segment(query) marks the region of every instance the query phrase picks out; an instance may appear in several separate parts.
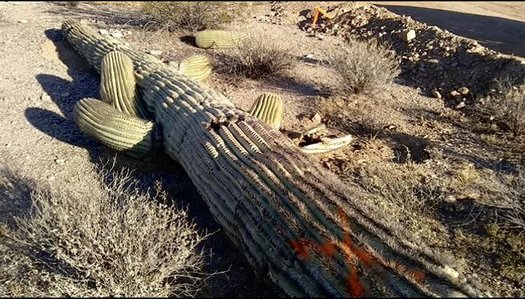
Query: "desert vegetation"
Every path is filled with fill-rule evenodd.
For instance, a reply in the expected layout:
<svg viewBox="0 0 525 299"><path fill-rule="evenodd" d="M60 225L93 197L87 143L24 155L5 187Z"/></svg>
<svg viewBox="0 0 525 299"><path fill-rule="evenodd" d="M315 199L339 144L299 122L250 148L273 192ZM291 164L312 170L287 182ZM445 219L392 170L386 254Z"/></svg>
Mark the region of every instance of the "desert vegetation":
<svg viewBox="0 0 525 299"><path fill-rule="evenodd" d="M73 195L67 190L57 191L39 186L7 169L2 169L0 179L4 195L30 194L30 198L11 198L11 205L15 201L29 201L31 205L28 215L16 215L14 225L3 224L1 238L7 241L2 247L2 272L0 276L0 293L9 296L72 296L76 297L121 296L152 296L156 297L175 296L192 296L197 292L205 276L201 269L203 265L203 253L196 246L205 238L188 219L185 211L168 206L165 193L158 184L152 192L141 192L130 171L125 169L118 172L99 168L100 184L94 187L91 194ZM24 185L27 190L16 190Z"/></svg>

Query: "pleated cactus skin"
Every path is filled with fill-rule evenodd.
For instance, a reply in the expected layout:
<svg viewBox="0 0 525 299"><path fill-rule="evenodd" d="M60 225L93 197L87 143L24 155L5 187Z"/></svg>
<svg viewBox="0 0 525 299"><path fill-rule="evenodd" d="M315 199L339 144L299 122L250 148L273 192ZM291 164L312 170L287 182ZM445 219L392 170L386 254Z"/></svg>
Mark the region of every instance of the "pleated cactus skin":
<svg viewBox="0 0 525 299"><path fill-rule="evenodd" d="M186 58L178 64L178 71L191 78L198 81L204 81L209 77L212 72L213 68L213 62L208 56L200 54L196 54Z"/></svg>
<svg viewBox="0 0 525 299"><path fill-rule="evenodd" d="M238 45L240 41L244 38L244 34L237 32L233 31L217 30L203 30L203 31L196 32L194 36L197 47L207 49L223 49L232 48Z"/></svg>
<svg viewBox="0 0 525 299"><path fill-rule="evenodd" d="M264 93L257 98L250 110L249 113L254 116L276 129L280 129L279 128L281 124L284 112L284 105L282 100L279 96L272 93Z"/></svg>
<svg viewBox="0 0 525 299"><path fill-rule="evenodd" d="M111 105L120 111L124 113L146 119L149 117L145 109L142 105L137 94L135 76L133 70L133 62L128 56L121 52L117 51L113 51L105 55L101 63L101 75L100 94L103 101Z"/></svg>
<svg viewBox="0 0 525 299"><path fill-rule="evenodd" d="M158 151L162 149L162 136L157 127L153 122L137 118L120 111L106 103L96 99L86 98L88 99L82 99L74 106L74 119L81 131L87 135L99 141L108 147L118 151L126 152L130 156L147 160L152 158Z"/></svg>
<svg viewBox="0 0 525 299"><path fill-rule="evenodd" d="M223 230L258 272L266 275L289 296L319 297L399 296L410 297L433 296L482 296L481 292L462 274L453 269L453 259L431 249L410 234L389 214L363 198L358 198L350 187L305 154L284 135L247 113L235 108L216 93L193 80L154 61L142 60L143 55L130 49L118 46L134 62L137 81L142 98L158 124L162 126L164 151L185 169L206 204ZM63 25L64 35L76 50L94 63L116 46L100 42L100 37L87 30L79 22L67 21Z"/></svg>

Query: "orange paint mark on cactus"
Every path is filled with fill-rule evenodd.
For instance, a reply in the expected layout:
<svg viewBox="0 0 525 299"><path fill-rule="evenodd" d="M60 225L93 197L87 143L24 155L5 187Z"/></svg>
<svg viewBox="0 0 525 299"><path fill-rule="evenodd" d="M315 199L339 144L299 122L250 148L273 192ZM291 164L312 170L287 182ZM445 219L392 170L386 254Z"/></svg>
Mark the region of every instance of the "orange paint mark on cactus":
<svg viewBox="0 0 525 299"><path fill-rule="evenodd" d="M339 208L338 212L341 219L341 221L344 227L350 226L349 225L349 218L347 214L346 214L342 208Z"/></svg>
<svg viewBox="0 0 525 299"><path fill-rule="evenodd" d="M324 242L323 244L318 245L318 249L320 253L326 256L330 257L334 256L336 252L336 248L335 247L332 243L328 242Z"/></svg>
<svg viewBox="0 0 525 299"><path fill-rule="evenodd" d="M299 258L303 259L307 259L308 257L308 252L307 248L303 242L301 241L289 240L288 243L290 246L299 257Z"/></svg>
<svg viewBox="0 0 525 299"><path fill-rule="evenodd" d="M345 233L343 236L343 242L348 248L348 249L352 250L352 241L349 233Z"/></svg>
<svg viewBox="0 0 525 299"><path fill-rule="evenodd" d="M375 259L370 253L363 249L358 247L357 247L353 249L353 251L356 255L366 266L371 267L376 265L377 263Z"/></svg>
<svg viewBox="0 0 525 299"><path fill-rule="evenodd" d="M352 297L359 298L364 296L365 292L363 287L359 280L356 267L354 265L350 265L350 272L346 279L346 284L348 292L350 293Z"/></svg>
<svg viewBox="0 0 525 299"><path fill-rule="evenodd" d="M425 275L424 271L420 270L412 270L412 275L417 282L422 283L425 279L426 275Z"/></svg>

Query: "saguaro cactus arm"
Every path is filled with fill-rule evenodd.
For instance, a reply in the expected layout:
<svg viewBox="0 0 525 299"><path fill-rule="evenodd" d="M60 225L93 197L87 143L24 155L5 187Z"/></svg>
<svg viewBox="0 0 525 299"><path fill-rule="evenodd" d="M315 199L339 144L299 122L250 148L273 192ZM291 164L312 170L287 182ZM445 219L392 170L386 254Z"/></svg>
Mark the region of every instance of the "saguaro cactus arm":
<svg viewBox="0 0 525 299"><path fill-rule="evenodd" d="M102 56L117 48L130 57L134 64L137 83L148 110L162 127L165 152L183 166L216 219L252 265L265 273L290 296L335 296L339 297L384 295L395 296L456 296L460 295L481 296L480 292L462 275L452 268L453 261L427 247L405 231L390 215L365 200L359 200L352 189L303 153L289 140L277 131L249 114L237 109L224 97L154 60L125 47L110 42L76 22L66 21L63 25L64 34L73 47L98 69Z"/></svg>

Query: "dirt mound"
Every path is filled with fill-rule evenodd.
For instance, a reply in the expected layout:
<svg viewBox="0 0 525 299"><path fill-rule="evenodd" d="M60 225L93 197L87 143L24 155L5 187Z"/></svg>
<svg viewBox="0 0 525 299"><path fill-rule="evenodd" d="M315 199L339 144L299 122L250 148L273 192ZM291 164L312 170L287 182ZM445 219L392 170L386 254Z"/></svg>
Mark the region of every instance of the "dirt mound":
<svg viewBox="0 0 525 299"><path fill-rule="evenodd" d="M340 36L350 41L354 38L365 39L377 39L390 46L400 59L402 72L400 78L403 84L421 88L425 93L439 97L436 92L451 100L451 104L457 104L462 101L472 102L488 94L497 87L496 81L507 77L513 78L515 86L525 83L525 65L518 60L482 46L475 41L455 35L436 26L432 26L416 21L409 17L401 16L374 5L354 7L342 4L341 5L329 7L328 12L335 17L333 19L319 18L316 26L312 26L313 14L309 13L305 15L305 19L299 22L299 26L313 36L333 35ZM461 97L450 93L463 87L467 87L470 92Z"/></svg>

